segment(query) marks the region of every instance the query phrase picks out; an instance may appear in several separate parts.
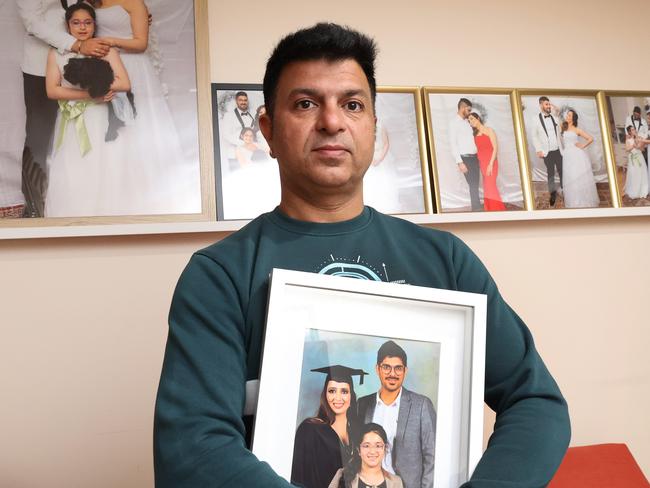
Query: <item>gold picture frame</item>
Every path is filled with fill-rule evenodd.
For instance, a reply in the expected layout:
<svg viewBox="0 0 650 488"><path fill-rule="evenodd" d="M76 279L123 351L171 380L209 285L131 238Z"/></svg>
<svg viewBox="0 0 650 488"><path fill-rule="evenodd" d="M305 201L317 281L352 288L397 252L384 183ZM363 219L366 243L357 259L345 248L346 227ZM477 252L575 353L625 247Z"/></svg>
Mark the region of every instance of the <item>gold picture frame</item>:
<svg viewBox="0 0 650 488"><path fill-rule="evenodd" d="M451 87L437 87L429 86L423 88L422 93L424 104L437 213L496 211L518 211L531 209L530 193L525 176L526 171L520 127L521 123L514 89L501 88ZM469 101L485 126L496 125L492 133L498 142L497 173L493 179L484 157L480 158L476 146L472 150L475 160L471 160L472 168L455 160L460 158L450 137L455 118L458 117L459 105L461 98ZM469 131L469 122L461 122L462 128Z"/></svg>
<svg viewBox="0 0 650 488"><path fill-rule="evenodd" d="M111 225L214 221L216 217L214 190L214 179L212 129L212 120L210 106L210 65L208 34L208 0L193 0L194 40L193 48L195 53L196 86L188 86L186 93L195 93L196 97L192 103L196 103L196 144L192 146L192 154L198 154L198 169L192 169L193 175L191 179L192 186L200 190L200 203L195 204L196 212L188 213L158 213L154 214L87 216L0 218L0 228L10 232L11 228L41 227L54 229L67 226L98 226L105 227L104 235L111 235ZM174 120L177 126L187 122ZM156 26L156 11L152 15ZM175 113L170 109L173 118ZM137 99L135 103L137 113ZM195 195L190 192L186 195ZM191 43L187 43L188 49ZM158 60L154 60L154 66ZM119 142L119 134L116 142ZM55 229L52 235L56 235Z"/></svg>
<svg viewBox="0 0 650 488"><path fill-rule="evenodd" d="M639 107L641 111L641 120L645 121L646 131L646 140L648 135L648 119L650 111L650 91L607 91L598 92L599 101L603 109L604 118L607 124L608 144L608 149L611 156L613 178L616 182L616 187L619 207L645 207L650 206L650 195L629 197L626 193L626 185L628 174L628 156L625 151L626 139L626 125L628 116L632 115L635 107ZM642 151L642 156L645 160L638 163L645 163L645 169L648 174L648 150ZM648 181L648 190L650 190L650 181ZM650 173L647 178L650 180ZM615 98L621 100L611 100Z"/></svg>
<svg viewBox="0 0 650 488"><path fill-rule="evenodd" d="M413 214L433 214L433 202L430 184L429 162L427 148L425 127L420 88L409 86L379 86L377 90L376 110L377 114L377 128L375 150L375 157L368 171L364 177L364 202L384 213L396 215ZM412 102L412 106L407 105Z"/></svg>
<svg viewBox="0 0 650 488"><path fill-rule="evenodd" d="M531 193L532 203L531 209L535 210L577 208L583 209L598 208L619 208L619 199L612 168L611 150L603 104L597 90L543 89L515 89L519 106L521 134L527 171L526 176ZM585 189L583 184L579 184L578 190L574 190L576 181L586 183L575 176L573 171L563 178L556 173L553 186L548 176L547 165L538 155L539 148L535 148L535 124L542 124L536 119L540 117L540 100L542 96L547 97L553 106L552 115L556 125L558 134L562 132L561 125L567 111L573 110L579 114L578 127L593 137L593 144L585 152L591 165L598 201L588 202L592 197L575 197L577 191L594 192ZM571 183L571 204L567 201L565 206L567 182ZM551 171L562 174L562 162L559 166L555 165ZM564 165L564 168L575 168L576 164ZM572 161L576 161L575 153L571 153ZM566 153L561 156L562 161L567 157ZM558 195L553 199L553 190ZM577 145L584 139L579 137ZM560 153L567 150L557 148Z"/></svg>

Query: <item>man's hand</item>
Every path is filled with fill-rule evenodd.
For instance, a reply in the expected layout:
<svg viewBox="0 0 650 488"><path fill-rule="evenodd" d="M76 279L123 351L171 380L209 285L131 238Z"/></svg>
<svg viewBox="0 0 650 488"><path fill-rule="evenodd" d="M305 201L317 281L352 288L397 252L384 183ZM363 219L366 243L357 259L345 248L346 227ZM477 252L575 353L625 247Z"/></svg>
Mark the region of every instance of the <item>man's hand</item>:
<svg viewBox="0 0 650 488"><path fill-rule="evenodd" d="M80 50L81 54L94 57L101 58L107 55L110 48L110 43L106 40L102 38L91 38L86 40L82 41Z"/></svg>
<svg viewBox="0 0 650 488"><path fill-rule="evenodd" d="M543 158L544 156L543 157L543 152L541 151L537 151L536 154L538 158Z"/></svg>
<svg viewBox="0 0 650 488"><path fill-rule="evenodd" d="M468 168L467 167L463 162L460 162L456 164L458 164L458 168L460 172L464 174L468 172Z"/></svg>

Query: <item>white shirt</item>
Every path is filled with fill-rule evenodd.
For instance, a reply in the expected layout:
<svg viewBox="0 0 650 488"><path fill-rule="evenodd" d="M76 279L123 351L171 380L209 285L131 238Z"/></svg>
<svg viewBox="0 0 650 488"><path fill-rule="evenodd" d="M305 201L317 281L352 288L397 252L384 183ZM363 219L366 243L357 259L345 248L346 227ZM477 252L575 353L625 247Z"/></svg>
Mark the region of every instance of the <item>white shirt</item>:
<svg viewBox="0 0 650 488"><path fill-rule="evenodd" d="M223 143L228 143L221 148L225 150L227 159L235 159L235 148L243 143L240 137L243 128L252 127L254 120L254 116L249 112L245 115L239 108L235 107L224 114L223 118L219 124L220 137ZM240 123L235 111L240 114L244 127Z"/></svg>
<svg viewBox="0 0 650 488"><path fill-rule="evenodd" d="M553 115L547 114L540 112L546 128L546 133L548 137L549 145L549 151L559 150L559 146L557 136L556 128L553 122Z"/></svg>
<svg viewBox="0 0 650 488"><path fill-rule="evenodd" d="M382 401L378 392L376 395L376 404L372 421L382 426L386 432L391 448L394 446L394 441L396 436L398 416L402 390L400 387L400 391L394 402L389 405L387 405ZM382 465L384 469L392 474L396 474L392 466L392 457L390 452L386 452Z"/></svg>
<svg viewBox="0 0 650 488"><path fill-rule="evenodd" d="M24 38L22 70L25 73L38 76L45 76L48 52L51 45L62 54L70 50L76 39L66 32L64 16L65 12L59 0L21 0L16 2L26 32Z"/></svg>
<svg viewBox="0 0 650 488"><path fill-rule="evenodd" d="M639 120L633 120L631 115L626 118L626 119L624 128L627 134L627 127L631 125L640 133L643 132L647 132L647 129L648 130L646 121L642 118Z"/></svg>
<svg viewBox="0 0 650 488"><path fill-rule="evenodd" d="M450 123L449 128L450 145L452 154L455 162L458 163L462 162L461 155L470 154L476 154L477 150L472 129L468 121L457 114Z"/></svg>

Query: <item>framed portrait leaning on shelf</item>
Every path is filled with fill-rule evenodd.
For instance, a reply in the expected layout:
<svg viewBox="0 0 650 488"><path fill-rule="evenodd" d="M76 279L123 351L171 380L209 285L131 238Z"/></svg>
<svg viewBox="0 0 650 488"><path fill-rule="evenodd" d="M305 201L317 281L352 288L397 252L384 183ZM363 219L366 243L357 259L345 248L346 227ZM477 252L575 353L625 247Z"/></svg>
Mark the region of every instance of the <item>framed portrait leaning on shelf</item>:
<svg viewBox="0 0 650 488"><path fill-rule="evenodd" d="M603 130L604 116L595 91L537 89L533 90L518 90L526 143L525 156L528 162L528 175L533 195L535 209L594 208L614 206L615 192L610 173L610 161L607 148L607 133Z"/></svg>
<svg viewBox="0 0 650 488"><path fill-rule="evenodd" d="M486 297L482 295L292 271L274 269L271 277L270 294L252 450L258 458L269 463L278 474L303 486L330 486L332 480L355 477L354 468L386 468L408 486L456 487L468 480L481 454L482 448ZM398 394L400 406L396 422L381 420L375 413L378 396L389 403Z"/></svg>
<svg viewBox="0 0 650 488"><path fill-rule="evenodd" d="M425 87L424 98L438 212L470 212L520 210L527 208L520 143L517 134L518 119L513 91L505 89L445 88Z"/></svg>
<svg viewBox="0 0 650 488"><path fill-rule="evenodd" d="M376 110L377 121L375 149L372 163L364 177L364 203L382 212L390 214L415 214L432 212L432 201L430 187L429 168L420 93L420 89L415 87L377 87Z"/></svg>
<svg viewBox="0 0 650 488"><path fill-rule="evenodd" d="M624 207L633 207L650 206L650 172L648 164L648 147L650 143L650 92L611 92L607 91L598 94L604 106L609 132L616 184L618 192L620 205Z"/></svg>
<svg viewBox="0 0 650 488"><path fill-rule="evenodd" d="M280 201L280 182L277 162L271 157L269 147L259 128L259 118L265 111L262 84L226 84L212 83L215 176L217 204L217 214L219 220L253 219L262 213L273 210Z"/></svg>
<svg viewBox="0 0 650 488"><path fill-rule="evenodd" d="M9 112L0 125L0 227L33 226L91 225L214 220L214 206L211 125L208 82L207 0L198 0L179 3L168 0L147 2L153 20L147 28L147 19L128 12L120 6L93 9L88 4L72 5L67 23L61 2L45 2L46 17L54 38L82 40L92 36L113 38L117 44L132 42L131 26L143 23L148 32L147 44L131 50L113 49L102 59L80 57L64 48L54 50L26 30L38 12L33 2L3 2L0 11L3 24L11 26L0 33L6 61L2 73L1 94ZM95 63L98 67L84 71L84 64ZM77 92L87 94L81 100Z"/></svg>
<svg viewBox="0 0 650 488"><path fill-rule="evenodd" d="M258 84L213 84L212 89L214 126L217 207L219 220L250 219L274 208L280 201L280 186L277 162L271 158L268 145L259 129L259 117L264 109L262 86ZM376 100L377 126L375 149L372 162L364 178L364 202L384 213L395 214L431 213L432 207L424 127L419 89L414 87L378 87Z"/></svg>

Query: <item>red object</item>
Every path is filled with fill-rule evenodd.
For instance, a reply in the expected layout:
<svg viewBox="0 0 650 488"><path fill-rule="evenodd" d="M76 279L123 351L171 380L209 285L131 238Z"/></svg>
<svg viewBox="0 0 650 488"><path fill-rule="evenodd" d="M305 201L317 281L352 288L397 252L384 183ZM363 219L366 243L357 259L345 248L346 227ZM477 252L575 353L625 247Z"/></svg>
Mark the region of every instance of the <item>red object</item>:
<svg viewBox="0 0 650 488"><path fill-rule="evenodd" d="M602 444L569 448L556 474L547 488L650 488L650 484L644 475L625 444Z"/></svg>
<svg viewBox="0 0 650 488"><path fill-rule="evenodd" d="M505 210L505 206L503 203L496 183L498 171L498 160L495 158L491 175L487 176L487 168L493 152L493 146L488 135L484 135L475 136L475 143L477 147L477 156L479 160L480 170L483 177L484 203L484 209L487 211L498 211Z"/></svg>

